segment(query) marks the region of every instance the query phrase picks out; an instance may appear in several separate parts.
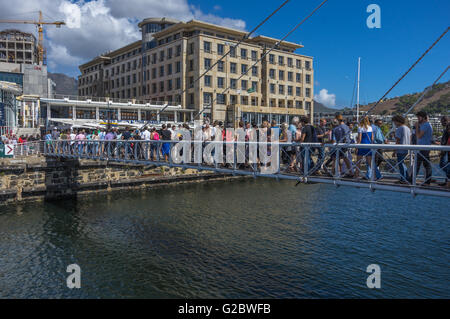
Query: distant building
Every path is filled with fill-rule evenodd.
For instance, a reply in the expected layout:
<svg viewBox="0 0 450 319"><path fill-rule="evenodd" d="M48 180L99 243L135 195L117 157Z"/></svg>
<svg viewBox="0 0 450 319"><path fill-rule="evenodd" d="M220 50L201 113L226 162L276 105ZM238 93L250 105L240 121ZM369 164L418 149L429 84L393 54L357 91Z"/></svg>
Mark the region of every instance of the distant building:
<svg viewBox="0 0 450 319"><path fill-rule="evenodd" d="M16 63L21 64L33 64L37 63L38 58L37 43L36 38L32 34L13 29L7 29L9 30L0 31L0 62Z"/></svg>
<svg viewBox="0 0 450 319"><path fill-rule="evenodd" d="M30 96L40 98L48 98L54 88L54 83L48 80L47 65L37 65L37 43L36 39L32 34L19 31L20 30L5 30L0 32L0 82L3 83L2 93L3 97L0 125L4 130L18 134L37 134L40 122L39 118L40 108L40 103L38 99L32 101L20 99L16 100L22 96ZM11 87L13 87L14 94L12 94Z"/></svg>
<svg viewBox="0 0 450 319"><path fill-rule="evenodd" d="M277 43L277 39L261 36L247 39L210 71L199 81L193 82L244 37L246 32L194 20L185 23L176 20L164 18L148 18L139 23L142 33L142 39L112 52L105 53L80 66L79 87L79 97L108 97L114 100L134 99L144 103L180 105L185 109L204 111L204 115L212 120L224 121L229 125L240 120L259 123L263 120L275 120L279 122L290 122L293 116L307 115L313 116L313 57L293 53L304 46L295 43L285 42L271 52L253 67L251 66ZM141 118L137 112L134 119ZM241 77L248 70L247 74Z"/></svg>

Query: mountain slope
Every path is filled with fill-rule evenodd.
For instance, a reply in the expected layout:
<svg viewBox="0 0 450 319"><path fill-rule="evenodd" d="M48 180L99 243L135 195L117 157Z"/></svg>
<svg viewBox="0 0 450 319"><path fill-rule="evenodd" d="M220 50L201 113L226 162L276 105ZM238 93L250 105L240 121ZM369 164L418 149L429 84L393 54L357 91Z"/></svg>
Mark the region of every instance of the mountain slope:
<svg viewBox="0 0 450 319"><path fill-rule="evenodd" d="M447 113L450 111L450 81L443 83L439 83L433 86L431 90L427 92L423 100L414 108L413 112L423 110L430 114ZM385 100L376 107L373 111L376 114L403 114L411 107L424 92L419 92L417 93L409 94ZM365 106L361 106L361 110L366 111L376 103L372 103Z"/></svg>
<svg viewBox="0 0 450 319"><path fill-rule="evenodd" d="M75 96L78 95L78 83L76 79L60 73L50 73L49 71L48 75L50 79L54 82L55 82L56 86L55 92L56 94L73 95Z"/></svg>

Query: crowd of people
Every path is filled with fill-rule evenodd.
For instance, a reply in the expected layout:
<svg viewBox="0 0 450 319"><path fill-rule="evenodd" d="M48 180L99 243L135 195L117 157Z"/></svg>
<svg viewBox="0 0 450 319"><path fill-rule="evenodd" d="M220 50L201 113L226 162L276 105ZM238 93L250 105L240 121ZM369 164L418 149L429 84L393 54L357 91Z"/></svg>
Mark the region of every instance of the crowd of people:
<svg viewBox="0 0 450 319"><path fill-rule="evenodd" d="M38 142L41 140L40 135L22 135L18 136L12 133L5 133L0 136L0 142L4 144L21 145L21 144L25 145L30 142Z"/></svg>
<svg viewBox="0 0 450 319"><path fill-rule="evenodd" d="M411 127L406 118L399 115L393 116L394 132L383 132L383 122L380 118L372 122L368 117L362 117L359 123L351 121L346 122L340 114L331 121L322 118L318 125L312 125L307 117L293 117L291 124L265 121L258 127L255 123L239 122L239 127L245 131L245 141L255 140L252 134L257 134L257 142L260 134L264 134L270 143L272 129L279 129L279 141L287 145L282 147L282 164L284 172L303 172L305 163L305 147L300 143L320 143L328 146L308 148L315 156L308 156L308 168L310 174L336 176L359 179L378 180L383 178L379 168L386 159L382 152L389 152L381 148L374 151L370 148L352 148L350 144L386 144L390 141L399 145L430 145L434 144L449 145L450 122L446 116L441 119L443 130L441 140L437 142L433 141L433 129L424 110L416 113L417 123ZM130 129L120 130L116 128L109 129L89 130L84 129L60 132L57 130L49 131L44 138L48 141L61 140L70 140L69 147L76 152L84 151L96 155L104 151L104 144L99 143L84 149L84 141L114 141L114 151L125 153L135 152L135 144L140 147L139 143L120 143L120 141L146 140L162 142L151 144L148 150L137 149L138 153L149 152L145 158L169 161L170 143L164 141L180 140L183 136L175 131L182 128L193 131L187 124L167 126L163 124L161 129L154 128ZM201 128L201 135L193 138L200 138L204 144L214 140L233 141L238 139L231 131L227 130L222 122L216 121L212 123L205 122ZM408 156L410 152L406 149L395 150L396 163L400 176L398 183L412 183L412 162ZM432 181L432 171L430 151L422 150L417 153L416 174L424 167L425 171L424 185L430 185ZM450 187L450 165L448 160L449 154L442 151L440 155L440 166L447 176L447 180L441 185ZM338 143L349 144L349 147L339 147L329 146ZM360 177L364 163L367 168L364 175ZM248 144L245 151L248 159ZM215 137L220 131L222 136ZM288 142L299 143L293 145ZM248 167L250 163L243 165Z"/></svg>

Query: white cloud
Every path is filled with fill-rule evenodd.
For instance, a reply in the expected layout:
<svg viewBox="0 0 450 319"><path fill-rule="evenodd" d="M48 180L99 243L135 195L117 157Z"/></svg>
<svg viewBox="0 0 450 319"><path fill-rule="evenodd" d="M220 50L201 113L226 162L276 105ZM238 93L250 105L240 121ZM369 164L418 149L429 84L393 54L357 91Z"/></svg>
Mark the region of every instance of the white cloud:
<svg viewBox="0 0 450 319"><path fill-rule="evenodd" d="M59 45L52 43L50 43L50 45L48 57L48 64L50 68L57 68L58 65L63 66L71 66L80 64L81 61L82 63L82 58L75 57L69 54L68 50L65 46ZM59 64L56 64L56 60L57 62Z"/></svg>
<svg viewBox="0 0 450 319"><path fill-rule="evenodd" d="M324 89L320 90L319 94L314 95L314 100L318 102L323 104L328 107L334 107L336 104L336 95L334 94L329 94L327 89Z"/></svg>
<svg viewBox="0 0 450 319"><path fill-rule="evenodd" d="M81 26L81 10L79 6L73 3L64 2L63 1L59 7L59 11L65 15L65 21L68 28L80 28Z"/></svg>
<svg viewBox="0 0 450 319"><path fill-rule="evenodd" d="M75 74L79 64L107 51L116 49L141 38L137 24L141 20L148 17L168 17L185 21L196 19L238 29L245 29L246 25L243 20L220 17L213 14L205 13L199 8L191 6L187 0L93 0L88 2L83 0L76 1L64 0L22 0L10 5L10 1L0 0L0 18L11 19L37 19L37 13L25 15L25 12L42 10L45 21L56 21L63 20L68 24L59 28L49 25L45 27L45 46L48 52L48 65L54 71L63 67L72 67ZM31 25L2 25L1 28L14 28L36 34L35 26Z"/></svg>

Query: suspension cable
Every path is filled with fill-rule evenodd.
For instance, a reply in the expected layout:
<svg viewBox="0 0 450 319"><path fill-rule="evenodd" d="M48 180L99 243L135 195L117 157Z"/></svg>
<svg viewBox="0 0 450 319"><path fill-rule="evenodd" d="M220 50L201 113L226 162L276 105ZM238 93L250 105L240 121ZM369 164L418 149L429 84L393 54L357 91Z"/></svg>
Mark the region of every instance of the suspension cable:
<svg viewBox="0 0 450 319"><path fill-rule="evenodd" d="M181 96L189 89L193 88L195 84L196 83L202 78L211 70L221 61L224 59L243 42L249 38L258 29L264 24L283 7L291 0L285 0L281 5L261 22L253 29L248 33L243 36L243 38L238 41L235 45L231 46L229 50L219 59L205 71L186 88L180 93L180 97ZM169 105L167 105L160 110L156 112L159 114L162 113L168 106ZM149 123L147 122L143 127L147 125Z"/></svg>
<svg viewBox="0 0 450 319"><path fill-rule="evenodd" d="M293 28L280 40L271 48L269 50L262 54L260 58L254 63L244 72L236 79L236 83L237 82L250 71L253 67L259 63L271 52L279 47L281 43L285 41L286 38L296 30L304 23L318 10L329 0L325 0L318 6L306 17ZM230 88L231 90L231 85L230 85L225 89L223 90L221 94L225 94ZM202 111L196 114L194 118L194 119L204 111L202 109ZM217 96L211 103L211 105L217 100Z"/></svg>
<svg viewBox="0 0 450 319"><path fill-rule="evenodd" d="M378 101L376 104L369 108L369 109L364 116L367 116L375 107L379 105L390 92L397 86L399 82L403 80L406 76L431 50L446 34L449 31L450 27L448 27L433 44L425 51L422 55L397 81Z"/></svg>
<svg viewBox="0 0 450 319"><path fill-rule="evenodd" d="M443 77L450 67L450 66L447 66L447 67L434 82L431 86L427 88L414 104L405 112L404 117L412 111L418 103L420 103L425 96L439 80Z"/></svg>

